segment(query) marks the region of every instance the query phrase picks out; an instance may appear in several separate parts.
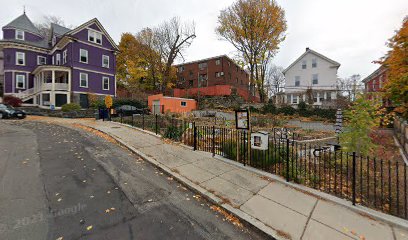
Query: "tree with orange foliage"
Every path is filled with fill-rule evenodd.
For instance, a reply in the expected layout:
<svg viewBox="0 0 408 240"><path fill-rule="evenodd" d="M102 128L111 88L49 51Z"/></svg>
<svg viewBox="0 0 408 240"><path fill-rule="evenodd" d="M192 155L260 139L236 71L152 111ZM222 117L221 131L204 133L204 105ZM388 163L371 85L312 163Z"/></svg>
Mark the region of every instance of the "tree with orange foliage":
<svg viewBox="0 0 408 240"><path fill-rule="evenodd" d="M279 45L285 38L284 34L287 28L284 10L279 6L275 0L238 0L229 7L221 11L218 20L218 25L216 29L217 34L231 43L236 48L239 53L241 58L250 71L250 86L252 91L256 85L262 101L266 99L264 84L268 61L276 54Z"/></svg>
<svg viewBox="0 0 408 240"><path fill-rule="evenodd" d="M380 63L384 65L388 70L387 74L388 81L385 86L385 90L387 95L393 102L396 107L395 111L401 114L405 117L408 117L408 17L407 15L403 21L402 26L390 40L389 39L388 46L392 49L381 59Z"/></svg>

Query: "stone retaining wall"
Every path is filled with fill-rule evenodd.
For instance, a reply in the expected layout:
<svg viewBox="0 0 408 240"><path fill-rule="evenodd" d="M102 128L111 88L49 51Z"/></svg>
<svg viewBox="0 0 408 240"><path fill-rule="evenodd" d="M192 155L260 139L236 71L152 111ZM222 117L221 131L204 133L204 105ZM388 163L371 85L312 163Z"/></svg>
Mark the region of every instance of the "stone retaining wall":
<svg viewBox="0 0 408 240"><path fill-rule="evenodd" d="M408 149L408 122L402 118L398 117L395 117L394 122L394 133L396 137L403 149L404 151L404 153L407 157Z"/></svg>

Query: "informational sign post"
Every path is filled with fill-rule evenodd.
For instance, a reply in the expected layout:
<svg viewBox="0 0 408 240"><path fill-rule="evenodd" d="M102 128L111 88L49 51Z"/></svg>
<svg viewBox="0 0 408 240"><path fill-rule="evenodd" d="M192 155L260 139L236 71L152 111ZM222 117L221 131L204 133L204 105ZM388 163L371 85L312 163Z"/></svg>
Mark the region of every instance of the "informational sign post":
<svg viewBox="0 0 408 240"><path fill-rule="evenodd" d="M260 131L259 132L253 133L251 133L251 147L252 149L263 150L268 150L268 132Z"/></svg>
<svg viewBox="0 0 408 240"><path fill-rule="evenodd" d="M337 135L341 133L342 131L342 126L343 116L342 111L341 109L337 109L336 116L335 131Z"/></svg>
<svg viewBox="0 0 408 240"><path fill-rule="evenodd" d="M249 111L247 110L237 110L235 111L236 129L250 130L249 129Z"/></svg>

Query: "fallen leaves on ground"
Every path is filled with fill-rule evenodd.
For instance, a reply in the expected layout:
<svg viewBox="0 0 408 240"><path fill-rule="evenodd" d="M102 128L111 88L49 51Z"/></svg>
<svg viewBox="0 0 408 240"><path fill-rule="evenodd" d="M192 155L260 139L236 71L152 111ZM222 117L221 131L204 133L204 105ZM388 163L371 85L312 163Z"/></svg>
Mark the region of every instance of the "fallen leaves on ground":
<svg viewBox="0 0 408 240"><path fill-rule="evenodd" d="M213 205L209 208L212 209L214 211L219 213L223 215L225 218L226 219L234 225L238 227L243 227L242 223L239 220L239 219L234 216L235 215L230 214L223 209L218 206L214 205Z"/></svg>
<svg viewBox="0 0 408 240"><path fill-rule="evenodd" d="M89 232L93 227L92 225L91 225L86 228Z"/></svg>

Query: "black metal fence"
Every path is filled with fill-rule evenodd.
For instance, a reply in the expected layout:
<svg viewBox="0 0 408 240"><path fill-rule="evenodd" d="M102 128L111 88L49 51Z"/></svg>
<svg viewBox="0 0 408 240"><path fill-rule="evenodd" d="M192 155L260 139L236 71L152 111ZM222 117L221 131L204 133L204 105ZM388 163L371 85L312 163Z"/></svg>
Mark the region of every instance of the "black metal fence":
<svg viewBox="0 0 408 240"><path fill-rule="evenodd" d="M250 131L210 126L198 126L194 123L176 119L162 115L136 115L129 117L121 117L114 120L144 129L193 147L194 149L208 152L260 169L264 171L284 177L288 181L292 181L353 202L353 204L358 204L406 219L408 219L407 196L407 167L405 163L390 159L386 160L369 157L343 151L335 145L319 145L312 142L299 141L294 134L289 136L279 131L275 131L268 137L268 150L255 150L250 147Z"/></svg>

